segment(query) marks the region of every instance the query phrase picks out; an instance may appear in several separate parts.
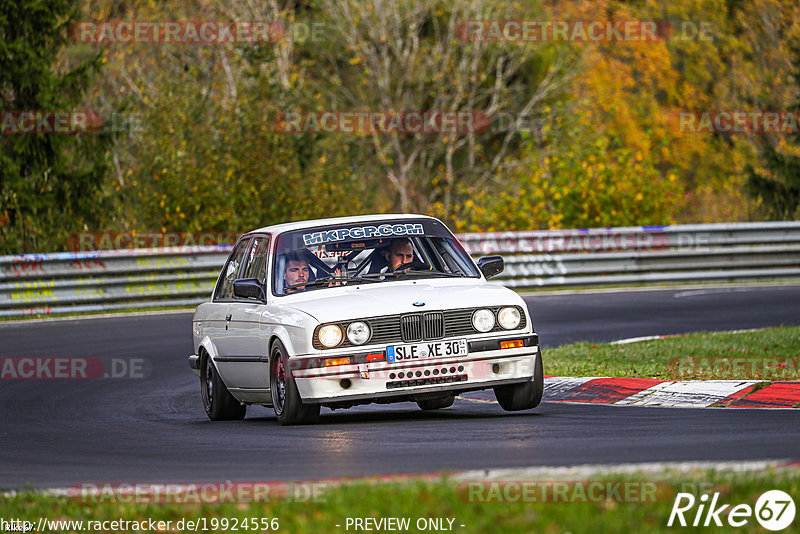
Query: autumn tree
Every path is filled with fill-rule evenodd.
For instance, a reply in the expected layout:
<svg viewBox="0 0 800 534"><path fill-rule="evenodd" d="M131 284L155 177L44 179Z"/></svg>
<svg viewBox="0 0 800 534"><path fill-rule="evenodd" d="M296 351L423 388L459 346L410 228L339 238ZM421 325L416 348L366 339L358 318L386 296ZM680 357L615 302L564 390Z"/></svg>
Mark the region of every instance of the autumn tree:
<svg viewBox="0 0 800 534"><path fill-rule="evenodd" d="M62 246L69 232L97 224L102 208L97 195L105 180L107 167L105 158L108 136L103 133L54 134L50 133L19 133L0 136L0 252L8 253L55 249ZM100 57L96 52L81 57L65 57L63 51L68 42L68 26L77 17L76 3L70 0L48 0L41 2L0 1L0 112L7 118L20 111L51 112L74 111L100 67Z"/></svg>
<svg viewBox="0 0 800 534"><path fill-rule="evenodd" d="M291 220L358 213L369 197L352 174L348 155L329 138L309 139L281 133L275 120L280 111L311 97L302 74L307 65L286 49L293 43L284 38L250 43L161 43L154 45L112 45L107 50L107 79L97 98L124 101L127 111L137 116L141 129L114 146L115 173L109 188L116 198L115 216L106 223L115 228L166 231L208 231L237 232L264 225ZM166 6L138 6L125 17L136 20L282 20L288 13L274 1L256 4L230 5L214 2L200 3L176 2Z"/></svg>
<svg viewBox="0 0 800 534"><path fill-rule="evenodd" d="M763 166L748 165L748 188L751 194L761 200L767 218L781 220L794 220L800 217L800 129L783 133L767 132L760 144L760 154L763 159ZM796 117L794 124L800 119L800 41L793 48L793 59L794 103L787 107L787 111Z"/></svg>
<svg viewBox="0 0 800 534"><path fill-rule="evenodd" d="M467 21L513 18L522 13L493 1L464 2L324 0L317 2L330 29L331 42L323 50L325 63L320 70L328 77L331 106L335 109L352 110L466 112L490 121L484 127L440 134L373 132L363 140L382 170L395 198L394 205L398 210L432 212L450 218L470 187L488 187L505 158L518 146L521 130L562 87L570 78L575 57L568 52L549 46L536 47L471 38L463 30ZM496 120L502 116L511 118L503 121Z"/></svg>

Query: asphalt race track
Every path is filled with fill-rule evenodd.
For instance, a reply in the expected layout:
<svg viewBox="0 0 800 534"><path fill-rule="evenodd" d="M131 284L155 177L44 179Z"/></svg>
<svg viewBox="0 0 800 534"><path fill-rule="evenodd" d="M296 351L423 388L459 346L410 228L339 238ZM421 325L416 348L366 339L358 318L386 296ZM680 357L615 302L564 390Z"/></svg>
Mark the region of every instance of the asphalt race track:
<svg viewBox="0 0 800 534"><path fill-rule="evenodd" d="M689 409L571 405L545 402L532 412L506 413L496 404L461 401L438 413L421 412L415 405L367 406L333 412L324 409L320 424L309 427L281 427L267 408L251 407L244 422L209 422L202 409L197 378L189 371L186 359L191 350L191 313L0 325L0 357L45 356L145 359L145 379L55 380L0 380L0 488L66 487L83 482L165 482L305 480L333 477L525 466L699 460L800 459L800 410ZM581 340L600 341L648 335L800 324L800 285L532 295L525 297L544 347Z"/></svg>

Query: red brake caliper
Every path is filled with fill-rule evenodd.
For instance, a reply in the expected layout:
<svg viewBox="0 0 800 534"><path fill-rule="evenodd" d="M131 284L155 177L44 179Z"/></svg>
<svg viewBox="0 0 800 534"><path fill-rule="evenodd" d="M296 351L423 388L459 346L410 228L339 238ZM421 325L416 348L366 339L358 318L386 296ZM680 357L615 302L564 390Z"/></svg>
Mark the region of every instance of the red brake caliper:
<svg viewBox="0 0 800 534"><path fill-rule="evenodd" d="M284 358L278 358L276 363L277 363L276 375L279 380L285 381L286 377L285 360Z"/></svg>

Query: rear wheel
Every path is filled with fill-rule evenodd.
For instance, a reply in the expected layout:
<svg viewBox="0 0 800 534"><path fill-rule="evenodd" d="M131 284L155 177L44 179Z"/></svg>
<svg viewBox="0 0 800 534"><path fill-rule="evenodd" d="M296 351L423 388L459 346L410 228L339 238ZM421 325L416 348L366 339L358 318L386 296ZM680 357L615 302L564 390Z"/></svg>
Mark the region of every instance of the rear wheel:
<svg viewBox="0 0 800 534"><path fill-rule="evenodd" d="M289 365L288 356L284 347L280 341L276 340L271 349L270 366L270 387L273 403L273 408L279 422L284 425L307 424L315 423L318 419L320 411L320 404L303 404Z"/></svg>
<svg viewBox="0 0 800 534"><path fill-rule="evenodd" d="M206 413L211 420L231 420L244 419L246 412L246 406L242 404L231 395L218 373L209 355L203 351L200 363L201 396Z"/></svg>
<svg viewBox="0 0 800 534"><path fill-rule="evenodd" d="M418 406L423 410L432 410L441 409L449 407L453 405L455 399L455 395L450 395L450 396L434 399L425 400L421 400L417 401Z"/></svg>
<svg viewBox="0 0 800 534"><path fill-rule="evenodd" d="M534 375L531 381L519 384L500 386L494 388L496 399L503 409L510 411L516 411L529 409L537 407L540 403L542 398L544 386L543 381L543 368L541 350L539 348L536 359Z"/></svg>

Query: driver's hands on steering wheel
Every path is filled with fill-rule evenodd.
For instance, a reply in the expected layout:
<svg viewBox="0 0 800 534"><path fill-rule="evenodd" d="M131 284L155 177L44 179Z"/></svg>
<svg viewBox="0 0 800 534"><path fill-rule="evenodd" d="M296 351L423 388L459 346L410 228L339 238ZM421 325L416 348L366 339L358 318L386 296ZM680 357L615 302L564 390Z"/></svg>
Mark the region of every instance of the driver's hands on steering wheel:
<svg viewBox="0 0 800 534"><path fill-rule="evenodd" d="M392 272L396 272L412 270L418 271L425 270L430 270L431 266L420 260L412 260L412 261L400 265Z"/></svg>

